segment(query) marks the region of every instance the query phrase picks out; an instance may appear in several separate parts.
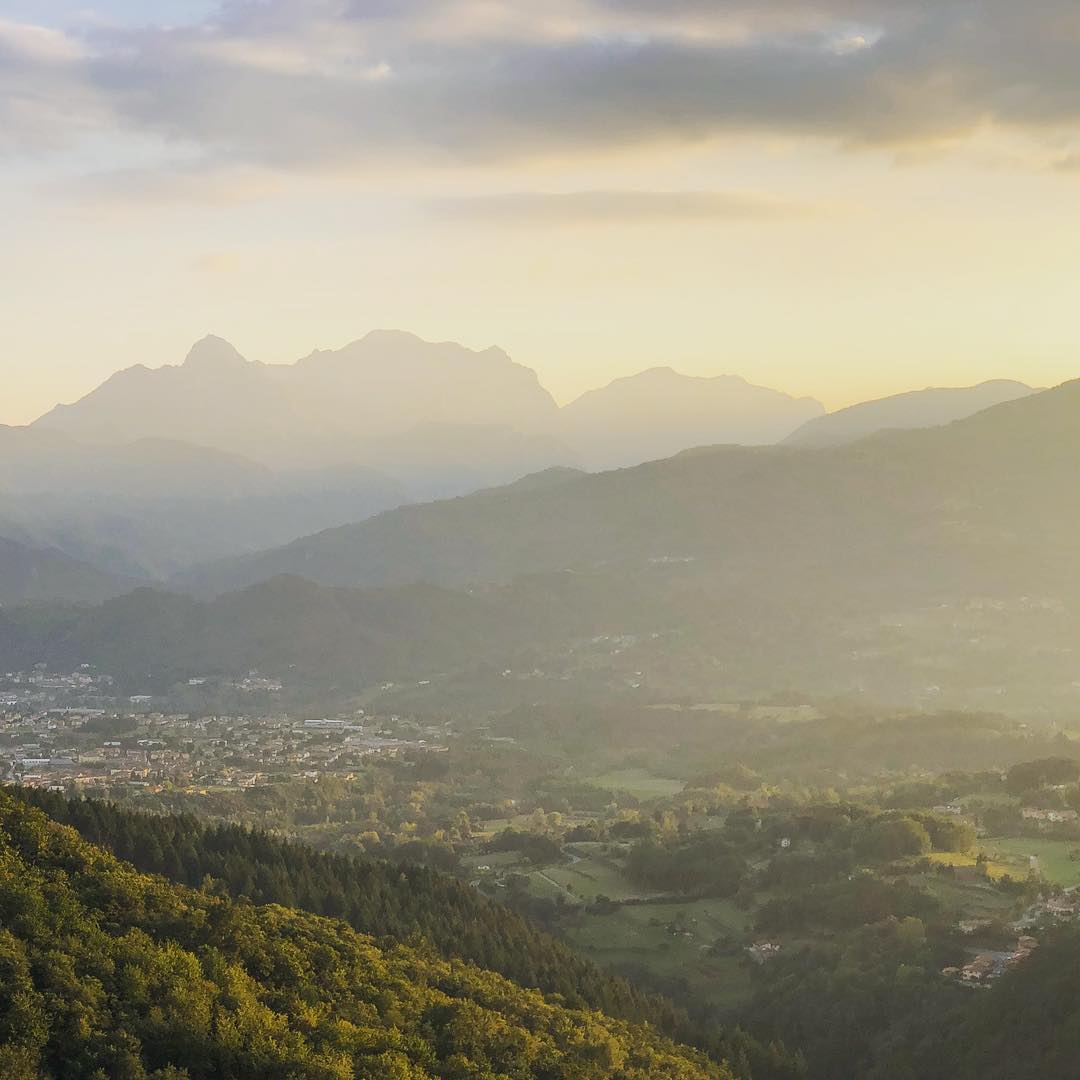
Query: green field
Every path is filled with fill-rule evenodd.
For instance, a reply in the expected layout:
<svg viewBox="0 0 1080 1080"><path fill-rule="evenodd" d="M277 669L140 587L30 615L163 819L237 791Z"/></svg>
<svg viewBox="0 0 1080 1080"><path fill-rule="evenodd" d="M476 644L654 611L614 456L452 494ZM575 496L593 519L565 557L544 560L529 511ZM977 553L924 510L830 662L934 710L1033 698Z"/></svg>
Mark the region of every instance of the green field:
<svg viewBox="0 0 1080 1080"><path fill-rule="evenodd" d="M701 900L682 903L624 906L608 915L582 914L566 931L567 938L574 946L592 959L614 970L624 972L640 969L664 979L685 979L697 999L724 1006L734 1005L748 993L750 974L742 947L750 919L727 900ZM728 955L710 956L707 949L722 935L732 938L735 946ZM676 923L682 932L674 935L669 927Z"/></svg>
<svg viewBox="0 0 1080 1080"><path fill-rule="evenodd" d="M620 973L644 973L658 979L684 981L696 999L723 1007L734 1006L748 994L751 971L743 947L748 941L752 916L725 900L704 900L664 903L624 904L609 914L600 915L586 911L584 905L602 894L617 902L642 896L642 890L624 876L616 854L607 852L603 843L569 844L567 851L578 856L578 862L566 862L528 871L533 895L579 903L578 914L565 926L565 936L575 948L598 963ZM720 938L727 938L731 946L721 955L711 956L708 949Z"/></svg>
<svg viewBox="0 0 1080 1080"><path fill-rule="evenodd" d="M1020 837L1008 838L985 838L979 842L978 852L988 857L987 871L992 878L997 879L1007 875L1014 879L1025 880L1030 870L1030 855L1038 856L1038 869L1046 881L1066 887L1080 885L1080 861L1071 859L1069 852L1080 849L1080 843L1062 840ZM974 866L976 856L941 852L929 855L930 861L964 867Z"/></svg>
<svg viewBox="0 0 1080 1080"><path fill-rule="evenodd" d="M589 854L572 864L568 863L545 867L542 872L583 900L591 900L600 894L615 900L621 900L642 895L642 890L628 881L615 861L599 854Z"/></svg>
<svg viewBox="0 0 1080 1080"><path fill-rule="evenodd" d="M531 871L529 875L529 888L531 894L539 897L557 901L561 899L573 903L572 897L568 896L564 888L552 883L554 879L550 878L547 871Z"/></svg>
<svg viewBox="0 0 1080 1080"><path fill-rule="evenodd" d="M1047 881L1066 887L1080 885L1080 861L1071 859L1069 853L1080 848L1080 843L1072 841L1021 837L1017 838L989 838L980 842L980 847L991 859L1008 864L1014 877L1026 877L1029 869L1029 856L1038 856L1040 872Z"/></svg>
<svg viewBox="0 0 1080 1080"><path fill-rule="evenodd" d="M486 866L490 868L490 872L500 871L505 872L518 869L524 864L519 852L492 852L490 853L465 856L461 859L461 865L472 872L483 873L477 869L481 866Z"/></svg>
<svg viewBox="0 0 1080 1080"><path fill-rule="evenodd" d="M995 918L1008 916L1012 907L1012 900L991 884L975 881L960 881L934 874L924 874L911 878L911 883L920 887L940 901L949 909L957 913L958 917L975 918Z"/></svg>
<svg viewBox="0 0 1080 1080"><path fill-rule="evenodd" d="M682 791L685 785L682 780L654 776L646 770L634 768L612 771L599 775L584 778L582 782L608 790L625 792L641 799L667 798L675 795Z"/></svg>

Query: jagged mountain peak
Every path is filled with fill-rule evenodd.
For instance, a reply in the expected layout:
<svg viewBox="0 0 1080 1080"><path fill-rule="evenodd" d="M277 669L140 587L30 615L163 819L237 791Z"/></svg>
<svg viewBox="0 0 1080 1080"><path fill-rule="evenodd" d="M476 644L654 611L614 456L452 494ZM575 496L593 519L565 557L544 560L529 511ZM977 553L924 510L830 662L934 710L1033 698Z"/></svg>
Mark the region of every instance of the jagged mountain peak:
<svg viewBox="0 0 1080 1080"><path fill-rule="evenodd" d="M228 341L214 334L207 334L193 345L187 354L183 364L184 369L207 370L219 370L225 368L233 368L251 363Z"/></svg>

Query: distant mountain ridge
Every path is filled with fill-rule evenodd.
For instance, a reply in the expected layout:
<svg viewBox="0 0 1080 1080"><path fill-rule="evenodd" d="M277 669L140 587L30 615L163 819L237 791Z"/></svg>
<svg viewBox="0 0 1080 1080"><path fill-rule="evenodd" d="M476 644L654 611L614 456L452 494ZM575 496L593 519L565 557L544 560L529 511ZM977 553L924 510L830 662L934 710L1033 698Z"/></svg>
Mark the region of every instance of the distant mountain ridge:
<svg viewBox="0 0 1080 1080"><path fill-rule="evenodd" d="M600 692L721 693L729 701L791 687L818 694L996 709L1020 699L1026 709L1066 708L1076 695L1075 655L1080 654L1080 493L1074 475L1080 452L1079 381L999 405L944 427L882 433L848 445L806 451L785 447L726 447L699 449L629 469L580 475L565 469L474 495L395 510L245 558L207 565L175 580L207 600L143 590L94 608L48 618L12 612L0 620L0 665L11 670L36 658L61 665L90 661L130 682L165 687L197 674L263 669L289 674L303 685L363 688L416 679L444 699L459 679L509 702Z"/></svg>
<svg viewBox="0 0 1080 1080"><path fill-rule="evenodd" d="M532 371L514 363L500 350L473 351L451 343L429 344L410 334L394 331L376 331L338 351L317 351L292 365L268 365L244 359L228 342L211 335L194 344L183 364L152 369L141 365L120 371L76 403L58 406L37 420L32 427L60 431L85 441L112 442L120 432L128 440L150 437L171 438L234 453L275 468L324 467L328 465L377 464L380 441L433 425L512 428L526 436L545 432L558 408ZM559 453L558 447L544 446L545 458L534 463L537 468L557 462L545 459Z"/></svg>
<svg viewBox="0 0 1080 1080"><path fill-rule="evenodd" d="M809 448L842 444L885 430L906 430L939 426L963 419L990 407L1027 396L1039 391L1023 383L1011 380L991 380L971 387L951 388L930 388L908 392L861 403L809 420L782 441L785 445Z"/></svg>
<svg viewBox="0 0 1080 1080"><path fill-rule="evenodd" d="M27 428L0 428L0 535L28 550L51 553L36 572L34 595L63 595L44 583L52 566L65 581L58 554L104 575L93 589L76 588L77 598L112 594L106 581L175 581L202 592L251 584L278 573L292 573L335 584L381 584L427 579L451 584L488 574L480 553L493 550L486 535L477 536L454 571L426 550L436 537L387 534L387 550L350 550L353 526L387 509L485 491L485 508L509 497L503 486L524 477L544 488L566 488L575 468L616 469L687 453L690 448L723 462L722 476L762 468L767 460L747 448L777 443L808 448L852 441L884 428L912 428L947 422L1001 401L1033 393L1024 384L1001 381L965 389L917 391L825 415L819 402L752 385L738 376L690 377L661 366L613 382L559 408L534 373L495 348L476 351L451 343L431 343L400 331L376 331L342 349L312 353L293 364L269 365L245 359L231 344L211 334L194 345L181 365L121 370L74 405L59 406ZM535 532L491 559L498 581L533 567L527 553L541 548L548 522L541 519ZM452 514L445 508L419 513L418 522ZM461 538L474 531L467 519L458 527ZM542 557L538 570L560 565ZM706 447L728 446L719 456Z"/></svg>
<svg viewBox="0 0 1080 1080"><path fill-rule="evenodd" d="M418 497L457 494L553 466L620 467L663 456L703 443L772 443L825 410L820 403L753 386L737 376L690 378L665 367L651 369L588 393L560 409L532 370L514 362L500 349L471 350L453 343L430 343L406 332L379 330L335 351L317 350L294 363L269 365L245 359L231 344L211 334L194 345L183 364L154 368L138 365L119 372L76 403L56 407L34 422L33 428L60 432L85 441L105 442L153 437L185 441L232 453L277 469L363 463L393 475Z"/></svg>
<svg viewBox="0 0 1080 1080"><path fill-rule="evenodd" d="M408 507L288 544L284 548L194 571L183 580L200 591L223 592L285 573L296 573L320 584L373 586L418 581L452 584L474 581L509 581L517 575L661 556L723 558L727 566L760 565L769 554L788 553L788 562L776 572L823 560L841 574L837 551L858 556L858 537L920 566L917 550L936 534L947 550L964 550L953 535L953 517L982 536L984 549L1003 552L1032 520L1029 504L1039 503L1040 531L1028 539L1077 546L1068 516L1076 508L1071 478L1080 449L1080 381L994 407L944 428L880 434L866 441L810 455L788 447L731 447L697 451L623 471L587 475L537 490L507 488L470 497Z"/></svg>
<svg viewBox="0 0 1080 1080"><path fill-rule="evenodd" d="M812 398L794 398L780 392L752 385L739 376L726 375L707 378L684 376L669 367L657 367L613 382L603 388L586 393L560 410L560 424L564 439L580 453L585 464L593 468L609 468L668 457L688 448L720 442L745 445L774 444L805 422L824 415L824 406Z"/></svg>

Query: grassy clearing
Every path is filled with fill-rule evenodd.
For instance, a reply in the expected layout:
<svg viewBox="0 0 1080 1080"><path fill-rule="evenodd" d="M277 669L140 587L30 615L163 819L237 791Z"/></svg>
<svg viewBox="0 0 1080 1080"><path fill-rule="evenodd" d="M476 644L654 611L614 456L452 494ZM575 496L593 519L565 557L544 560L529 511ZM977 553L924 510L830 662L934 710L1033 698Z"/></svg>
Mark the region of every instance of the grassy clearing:
<svg viewBox="0 0 1080 1080"><path fill-rule="evenodd" d="M1080 849L1080 844L1073 841L1019 837L1021 838L988 838L981 842L980 847L991 859L1010 865L1013 876L1026 877L1030 865L1029 856L1038 856L1038 869L1047 881L1066 887L1080 885L1080 862L1069 857L1071 851Z"/></svg>
<svg viewBox="0 0 1080 1080"><path fill-rule="evenodd" d="M950 852L934 852L927 856L930 862L937 864L950 865L959 869L976 867L977 861L977 854L965 854ZM997 861L993 858L985 865L987 874L992 880L997 880L1005 876L1018 877L1018 869L1016 865L1005 862ZM1020 876L1026 876L1026 870Z"/></svg>
<svg viewBox="0 0 1080 1080"><path fill-rule="evenodd" d="M524 864L519 852L492 852L490 853L465 856L461 859L462 866L476 872L480 866L488 866L492 872L499 871L506 872L520 868Z"/></svg>
<svg viewBox="0 0 1080 1080"><path fill-rule="evenodd" d="M654 776L646 770L637 768L612 771L600 775L584 778L585 783L608 790L625 792L639 799L667 798L675 795L682 791L685 785L681 780Z"/></svg>
<svg viewBox="0 0 1080 1080"><path fill-rule="evenodd" d="M476 835L491 837L511 827L520 831L528 831L532 823L532 816L523 814L505 818L493 819L480 823L476 831Z"/></svg>
<svg viewBox="0 0 1080 1080"><path fill-rule="evenodd" d="M742 947L748 940L752 917L725 900L698 900L682 902L622 905L608 915L588 914L582 905L564 930L570 945L598 963L623 974L642 974L661 980L682 982L698 1000L730 1008L744 1000L750 989L751 970ZM569 846L571 851L580 856L579 861L540 868L529 871L530 889L537 896L585 903L602 894L616 901L640 896L642 891L624 876L616 859L603 851L603 844L581 843ZM708 949L720 938L732 942L725 955L711 956Z"/></svg>
<svg viewBox="0 0 1080 1080"><path fill-rule="evenodd" d="M989 883L970 881L959 881L934 874L926 874L911 878L912 882L940 901L945 907L955 912L958 917L977 918L995 918L1008 916L1014 902Z"/></svg>
<svg viewBox="0 0 1080 1080"><path fill-rule="evenodd" d="M565 888L558 884L551 875L549 870L534 870L528 873L529 881L529 889L532 895L553 900L561 899L572 904L576 898L568 896Z"/></svg>
<svg viewBox="0 0 1080 1080"><path fill-rule="evenodd" d="M573 864L565 864L546 867L545 872L549 877L566 887L577 896L590 901L600 894L615 900L621 900L641 895L642 890L627 880L617 864L596 855L590 855Z"/></svg>
<svg viewBox="0 0 1080 1080"><path fill-rule="evenodd" d="M685 979L695 996L702 1000L725 1006L733 1005L744 998L749 988L750 975L741 946L749 927L749 917L727 900L700 900L682 903L623 906L608 915L590 915L583 913L567 931L567 937L573 945L594 960L614 970L625 972L639 969L662 979ZM734 938L736 946L729 955L709 956L707 949L720 937Z"/></svg>
<svg viewBox="0 0 1080 1080"><path fill-rule="evenodd" d="M980 792L976 795L961 798L957 801L966 809L969 805L984 806L998 806L1002 807L1013 806L1018 806L1022 803L1019 798L1006 792Z"/></svg>

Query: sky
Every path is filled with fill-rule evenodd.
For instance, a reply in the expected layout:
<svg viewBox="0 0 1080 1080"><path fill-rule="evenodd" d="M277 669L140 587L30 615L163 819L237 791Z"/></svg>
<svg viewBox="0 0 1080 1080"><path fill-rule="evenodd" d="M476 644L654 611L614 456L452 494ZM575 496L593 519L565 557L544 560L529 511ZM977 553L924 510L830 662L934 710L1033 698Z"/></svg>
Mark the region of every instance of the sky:
<svg viewBox="0 0 1080 1080"><path fill-rule="evenodd" d="M175 363L207 331L229 338L248 358L280 363L390 327L480 348L496 343L529 366L559 400L659 363L693 375L732 374L836 406L907 389L1011 377L1048 386L1080 374L1080 5L1071 0L544 0L0 0L0 354L3 365L0 423L24 423L129 365Z"/></svg>

